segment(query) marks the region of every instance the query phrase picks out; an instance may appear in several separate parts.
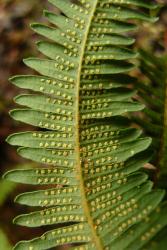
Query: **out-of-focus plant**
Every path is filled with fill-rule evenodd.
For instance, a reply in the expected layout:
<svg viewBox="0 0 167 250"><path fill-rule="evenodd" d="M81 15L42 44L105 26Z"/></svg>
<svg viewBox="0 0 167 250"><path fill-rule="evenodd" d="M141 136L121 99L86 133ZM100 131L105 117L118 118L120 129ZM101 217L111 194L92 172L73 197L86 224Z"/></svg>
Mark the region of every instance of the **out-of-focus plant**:
<svg viewBox="0 0 167 250"><path fill-rule="evenodd" d="M152 164L157 168L156 172L157 178L156 184L164 188L167 188L167 126L167 75L166 71L167 65L167 56L156 56L151 52L140 50L140 67L141 73L139 76L140 82L134 86L138 91L138 95L143 103L146 105L145 109L141 112L139 116L135 116L134 119L142 128L146 136L151 136L153 141L151 146L152 154Z"/></svg>

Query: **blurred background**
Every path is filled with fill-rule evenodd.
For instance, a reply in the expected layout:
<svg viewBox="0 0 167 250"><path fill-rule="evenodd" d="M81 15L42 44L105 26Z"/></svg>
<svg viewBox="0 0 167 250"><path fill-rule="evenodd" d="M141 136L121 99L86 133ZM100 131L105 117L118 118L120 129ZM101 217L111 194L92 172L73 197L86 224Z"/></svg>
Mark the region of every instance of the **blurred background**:
<svg viewBox="0 0 167 250"><path fill-rule="evenodd" d="M14 96L18 95L20 90L13 86L8 80L10 76L18 74L30 74L34 73L23 64L22 59L26 57L38 55L35 45L35 41L39 39L30 29L29 24L32 22L44 21L42 14L42 10L50 7L46 0L0 0L0 155L1 175L7 170L27 164L22 158L18 157L16 150L5 142L5 138L10 134L16 132L31 129L26 125L13 121L8 114L9 109L16 107L13 101ZM17 242L22 239L29 239L44 232L43 228L37 229L29 229L12 224L12 219L19 214L29 212L30 208L18 205L13 202L14 198L18 193L31 190L31 188L23 185L18 185L1 180L0 183L0 245L3 246L3 250L8 250ZM165 4L160 11L160 20L155 24L148 24L143 25L136 35L137 40L136 47L140 47L151 50L155 53L160 54L167 54L167 1L163 0L158 2Z"/></svg>

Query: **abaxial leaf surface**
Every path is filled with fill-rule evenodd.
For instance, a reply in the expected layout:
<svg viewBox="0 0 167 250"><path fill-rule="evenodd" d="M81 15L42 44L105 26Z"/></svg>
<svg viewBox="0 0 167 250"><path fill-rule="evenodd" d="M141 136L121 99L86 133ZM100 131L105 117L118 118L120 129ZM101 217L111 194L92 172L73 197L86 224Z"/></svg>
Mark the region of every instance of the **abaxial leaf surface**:
<svg viewBox="0 0 167 250"><path fill-rule="evenodd" d="M150 9L156 8L155 4L141 0L93 0L80 0L77 5L67 0L49 0L52 4L60 10L60 14L44 12L51 24L51 27L40 24L33 24L32 27L37 33L46 37L48 41L38 43L38 48L46 57L45 59L31 58L24 60L25 64L38 72L41 76L18 76L11 78L12 83L19 87L31 90L34 93L21 95L15 98L16 102L24 107L11 111L11 116L16 120L36 126L37 132L30 131L9 136L8 141L11 145L19 146L18 153L24 157L39 163L39 167L25 170L18 169L6 173L5 177L13 181L42 186L40 190L21 194L15 198L17 203L41 208L37 211L19 216L13 222L30 227L54 225L56 229L47 232L43 235L29 241L21 241L15 246L15 250L43 250L69 244L71 249L106 250L143 249L148 246L149 242L167 223L166 205L160 204L164 196L164 192L160 190L152 191L152 185L143 169L144 164L148 163L149 155L146 151L151 142L151 138L142 138L140 130L132 128L128 119L129 112L140 111L144 106L133 100L134 92L130 90L128 86L137 80L127 74L134 67L134 59L137 55L129 46L135 41L127 36L126 32L136 29L137 25L128 21L133 19L153 21L156 20L148 15ZM64 223L70 225L64 227ZM157 212L162 209L162 213ZM63 223L63 227L59 226Z"/></svg>

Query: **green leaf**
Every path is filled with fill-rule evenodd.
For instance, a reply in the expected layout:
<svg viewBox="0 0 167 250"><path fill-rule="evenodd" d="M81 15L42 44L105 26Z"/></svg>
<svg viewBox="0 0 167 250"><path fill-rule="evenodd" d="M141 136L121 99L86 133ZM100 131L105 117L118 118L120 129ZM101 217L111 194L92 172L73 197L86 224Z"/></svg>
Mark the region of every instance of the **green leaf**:
<svg viewBox="0 0 167 250"><path fill-rule="evenodd" d="M153 138L152 148L153 152L152 163L158 167L159 171L157 175L158 183L160 187L166 187L163 180L166 176L167 171L166 166L167 159L166 155L167 149L167 121L166 123L167 117L166 111L167 103L166 104L167 97L167 88L166 81L167 77L166 72L166 62L164 57L158 57L149 52L142 50L140 52L140 69L142 73L145 78L145 82L136 85L139 91L139 95L142 99L141 98L142 102L146 104L146 108L142 111L142 117L138 116L134 117L135 122L141 126L144 132L144 133Z"/></svg>
<svg viewBox="0 0 167 250"><path fill-rule="evenodd" d="M9 180L38 186L32 191L17 195L15 201L21 204L37 208L36 210L16 217L13 222L24 226L33 227L51 225L51 230L36 238L16 244L14 250L44 250L68 245L70 249L85 250L126 250L143 249L160 230L164 230L167 224L165 209L162 202L164 195L164 191L154 189L145 168L150 160L150 150L151 138L142 136L142 131L133 126L130 112L142 111L144 105L134 100L135 92L130 89L137 84L137 80L128 73L135 67L134 60L138 55L130 45L134 43L134 39L128 34L138 27L133 20L155 21L156 19L149 16L149 10L158 7L154 3L138 0L119 1L115 0L82 0L73 3L69 0L49 0L58 9L60 14L46 11L44 13L51 25L39 24L31 25L34 31L48 39L37 43L38 50L48 58L34 58L24 59L25 64L38 72L40 76L16 76L11 78L11 82L21 88L30 90L34 93L18 95L14 102L27 108L13 110L9 113L14 119L37 127L37 131L31 131L13 134L7 138L8 143L17 146L19 155L40 164L34 168L18 169L7 172L4 177ZM139 241L152 230L152 224L157 229L144 240ZM161 70L152 71L148 74L152 77ZM147 110L151 117L155 117L155 113ZM162 206L162 214L156 211ZM38 207L44 208L38 211Z"/></svg>
<svg viewBox="0 0 167 250"><path fill-rule="evenodd" d="M3 204L10 193L12 192L16 185L13 183L9 182L5 180L1 180L0 185L1 192L0 195L0 205L4 205Z"/></svg>
<svg viewBox="0 0 167 250"><path fill-rule="evenodd" d="M0 230L0 240L2 247L3 245L3 250L11 250L12 248L9 242L8 241L7 237L6 236L2 230Z"/></svg>

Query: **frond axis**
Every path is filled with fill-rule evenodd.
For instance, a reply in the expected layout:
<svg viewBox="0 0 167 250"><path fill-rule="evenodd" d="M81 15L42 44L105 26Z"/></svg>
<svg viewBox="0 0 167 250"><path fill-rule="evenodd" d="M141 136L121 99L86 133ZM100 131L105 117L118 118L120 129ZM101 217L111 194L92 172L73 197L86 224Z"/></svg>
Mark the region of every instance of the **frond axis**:
<svg viewBox="0 0 167 250"><path fill-rule="evenodd" d="M87 40L94 14L96 10L98 4L98 0L95 0L92 5L93 5L91 11L89 21L88 21L86 29L85 29L81 54L81 58L80 63L78 67L77 84L76 89L77 87L77 93L76 108L77 112L76 121L76 149L75 147L77 158L77 170L78 178L80 183L80 187L82 198L82 202L83 208L92 232L92 234L94 238L94 242L96 246L97 250L102 250L103 248L99 238L96 233L95 225L94 224L90 213L90 209L87 201L85 189L84 185L84 181L82 171L82 167L80 157L80 138L79 134L80 128L80 115L79 117L80 109L79 103L80 95L80 80L81 76L82 66L84 59L84 54L86 46Z"/></svg>

